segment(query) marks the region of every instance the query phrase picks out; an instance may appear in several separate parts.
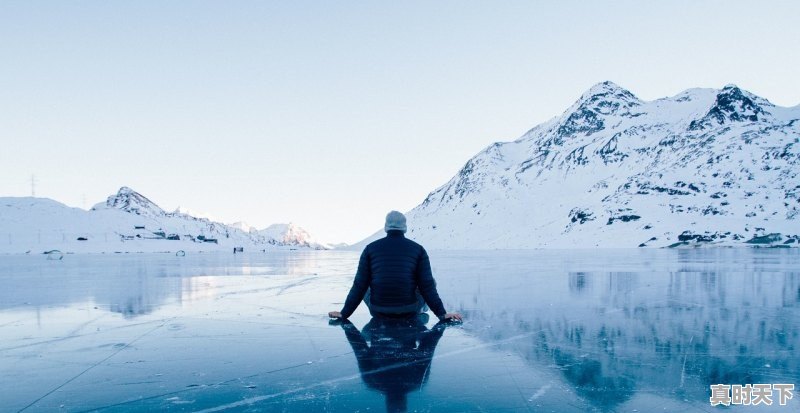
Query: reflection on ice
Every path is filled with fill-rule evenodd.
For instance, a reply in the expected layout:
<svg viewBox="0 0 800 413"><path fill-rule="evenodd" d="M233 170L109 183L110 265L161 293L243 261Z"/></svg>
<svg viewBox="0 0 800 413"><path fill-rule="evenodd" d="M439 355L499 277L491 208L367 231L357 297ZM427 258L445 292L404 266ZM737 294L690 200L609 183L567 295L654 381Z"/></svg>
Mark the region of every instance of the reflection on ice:
<svg viewBox="0 0 800 413"><path fill-rule="evenodd" d="M4 288L0 290L0 310L15 308L48 308L69 306L77 302L91 301L104 309L130 317L149 313L160 306L211 297L221 288L214 283L221 276L225 276L318 275L324 265L327 275L350 270L350 253L329 253L328 258L321 264L318 251L300 251L291 253L273 253L266 255L195 254L188 257L178 257L168 254L68 255L63 261L49 262L39 256L0 256L0 272Z"/></svg>
<svg viewBox="0 0 800 413"><path fill-rule="evenodd" d="M447 306L466 315L465 324L448 328L422 320L401 327L371 320L364 305L342 326L328 326L326 311L340 304L351 283L359 253L334 251L228 255L222 254L67 255L61 262L30 256L0 256L0 361L3 408L12 411L229 411L377 411L388 410L461 411L669 411L708 410L709 384L800 383L800 322L800 277L797 250L625 250L617 251L539 251L431 252L440 293ZM796 411L800 398L788 401Z"/></svg>
<svg viewBox="0 0 800 413"><path fill-rule="evenodd" d="M667 252L650 253L649 265L660 270L631 271L631 257L618 252L606 272L569 271L569 267L586 270L579 259L563 265L567 271L557 271L508 263L497 265L494 270L502 274L505 282L497 283L493 274L472 271L460 273L459 282L443 289L456 288L471 321L466 328L483 340L496 341L522 334L531 334L528 340L516 340L508 345L536 368L555 368L580 397L599 410L613 410L647 392L702 404L708 397L710 383L795 383L800 377L800 359L796 355L800 342L800 296L800 279L796 253L784 254L759 251L711 251L680 254L676 262L658 261L670 257ZM530 279L537 280L528 287L521 287ZM633 400L633 405L641 407L641 401ZM718 261L708 258L726 258Z"/></svg>
<svg viewBox="0 0 800 413"><path fill-rule="evenodd" d="M425 326L428 318L427 314L408 320L393 320L375 317L360 331L348 320L339 321L352 348L357 360L362 379L369 388L384 393L387 412L407 412L407 393L420 389L427 380L436 346L441 338L446 325L440 322L429 330Z"/></svg>

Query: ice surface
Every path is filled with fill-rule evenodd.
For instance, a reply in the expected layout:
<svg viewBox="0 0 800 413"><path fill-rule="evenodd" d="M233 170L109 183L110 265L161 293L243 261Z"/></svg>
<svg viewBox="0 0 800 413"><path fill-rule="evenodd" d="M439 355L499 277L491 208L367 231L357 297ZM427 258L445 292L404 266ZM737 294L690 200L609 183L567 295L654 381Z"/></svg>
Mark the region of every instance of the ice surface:
<svg viewBox="0 0 800 413"><path fill-rule="evenodd" d="M358 251L284 251L261 254L158 254L66 255L62 261L48 261L42 256L0 256L0 398L2 411L381 411L385 410L446 411L709 411L709 384L800 383L800 254L797 250L707 249L701 250L619 250L431 252L432 265L447 309L465 314L463 325L438 325L434 317L405 325L387 325L372 320L362 305L351 318L352 324L329 323L325 313L341 308L357 263ZM786 408L772 406L775 411L798 411L800 399L797 395Z"/></svg>

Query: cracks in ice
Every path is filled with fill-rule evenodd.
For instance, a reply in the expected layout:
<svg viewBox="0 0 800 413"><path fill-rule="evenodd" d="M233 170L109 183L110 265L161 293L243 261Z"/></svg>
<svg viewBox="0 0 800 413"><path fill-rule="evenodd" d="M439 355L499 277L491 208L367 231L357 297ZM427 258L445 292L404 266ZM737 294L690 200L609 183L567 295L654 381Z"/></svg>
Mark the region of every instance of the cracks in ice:
<svg viewBox="0 0 800 413"><path fill-rule="evenodd" d="M103 359L91 365L82 371L33 401L18 411L20 413L26 410L58 390L72 382L91 370L109 360L141 339L164 326L167 323L162 323L140 335L119 348L111 354Z"/></svg>

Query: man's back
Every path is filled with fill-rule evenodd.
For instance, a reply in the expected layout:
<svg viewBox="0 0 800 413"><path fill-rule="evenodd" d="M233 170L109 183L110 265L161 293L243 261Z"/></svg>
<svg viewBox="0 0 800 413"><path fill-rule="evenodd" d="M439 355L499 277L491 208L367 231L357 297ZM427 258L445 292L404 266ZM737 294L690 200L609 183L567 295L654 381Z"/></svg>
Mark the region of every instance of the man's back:
<svg viewBox="0 0 800 413"><path fill-rule="evenodd" d="M419 244L407 239L398 231L370 244L365 248L365 252L371 276L371 301L374 305L383 306L401 306L412 305L417 302L416 292L417 288L416 276L421 260L428 259L425 251Z"/></svg>
<svg viewBox="0 0 800 413"><path fill-rule="evenodd" d="M402 213L392 210L386 217L386 222L384 226L387 236L371 243L362 252L355 278L342 310L329 312L329 317L347 319L355 310L362 300L366 302L373 316L404 317L427 311L424 306L426 303L440 320L446 319L461 320L461 315L457 313L447 313L437 291L427 253L421 245L405 238L404 234L407 230L406 219ZM369 299L365 297L369 290Z"/></svg>
<svg viewBox="0 0 800 413"><path fill-rule="evenodd" d="M377 313L394 314L414 313L417 306L417 289L437 316L441 317L446 313L436 290L435 282L432 275L428 255L422 246L405 238L403 232L396 230L389 230L386 237L369 244L362 253L353 286L341 312L347 318L357 307L367 290L370 289L371 309Z"/></svg>

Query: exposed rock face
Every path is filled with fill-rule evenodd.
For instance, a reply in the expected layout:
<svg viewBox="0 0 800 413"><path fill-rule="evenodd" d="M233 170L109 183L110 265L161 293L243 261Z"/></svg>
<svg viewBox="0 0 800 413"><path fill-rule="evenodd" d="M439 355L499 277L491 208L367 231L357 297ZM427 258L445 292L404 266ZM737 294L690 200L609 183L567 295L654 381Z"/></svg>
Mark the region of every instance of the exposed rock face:
<svg viewBox="0 0 800 413"><path fill-rule="evenodd" d="M144 196L128 187L122 186L116 194L109 196L105 204L98 204L92 209L104 208L113 208L139 215L150 217L162 217L166 215L165 211L163 210L154 203Z"/></svg>

